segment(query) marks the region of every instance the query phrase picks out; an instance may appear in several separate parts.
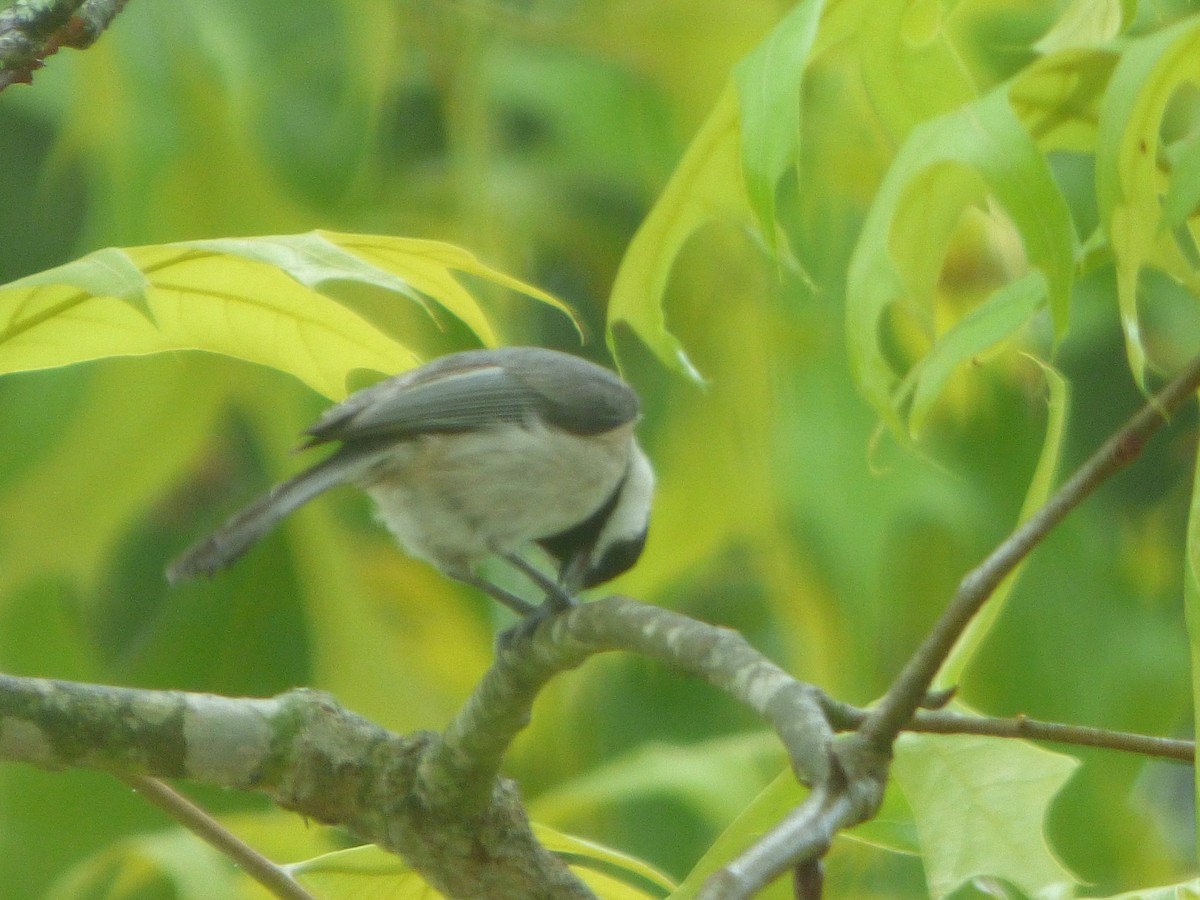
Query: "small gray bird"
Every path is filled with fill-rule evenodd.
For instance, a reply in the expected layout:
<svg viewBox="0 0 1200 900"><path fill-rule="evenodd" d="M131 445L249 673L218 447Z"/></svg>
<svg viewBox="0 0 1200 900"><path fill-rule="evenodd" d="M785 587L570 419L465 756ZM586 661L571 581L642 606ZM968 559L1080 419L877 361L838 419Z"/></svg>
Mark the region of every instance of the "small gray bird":
<svg viewBox="0 0 1200 900"><path fill-rule="evenodd" d="M477 575L474 568L491 554L504 559L545 591L550 610L571 605L578 591L604 582L629 569L642 553L655 481L651 465L633 435L640 408L635 392L611 371L565 353L530 346L453 353L357 392L327 411L308 431L304 448L340 440L334 454L276 487L172 563L166 575L171 582L214 573L233 562L291 512L328 489L347 482L364 489L376 503L379 516L408 554L431 563L449 576L475 586L523 616L540 608ZM558 566L557 578L549 577L518 553L529 544L538 544Z"/></svg>

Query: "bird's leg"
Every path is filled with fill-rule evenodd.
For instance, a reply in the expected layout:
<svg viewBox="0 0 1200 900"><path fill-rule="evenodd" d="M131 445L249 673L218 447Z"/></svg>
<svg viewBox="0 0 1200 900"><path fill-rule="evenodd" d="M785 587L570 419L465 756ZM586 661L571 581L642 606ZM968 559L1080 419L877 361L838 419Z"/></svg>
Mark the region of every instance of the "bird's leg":
<svg viewBox="0 0 1200 900"><path fill-rule="evenodd" d="M531 604L512 593L468 571L457 571L450 574L458 580L477 588L512 610L521 617L528 617L537 612L540 607Z"/></svg>
<svg viewBox="0 0 1200 900"><path fill-rule="evenodd" d="M576 605L576 598L560 584L538 569L522 557L515 553L505 553L503 558L528 578L537 586L546 592L546 600L554 611L561 610Z"/></svg>

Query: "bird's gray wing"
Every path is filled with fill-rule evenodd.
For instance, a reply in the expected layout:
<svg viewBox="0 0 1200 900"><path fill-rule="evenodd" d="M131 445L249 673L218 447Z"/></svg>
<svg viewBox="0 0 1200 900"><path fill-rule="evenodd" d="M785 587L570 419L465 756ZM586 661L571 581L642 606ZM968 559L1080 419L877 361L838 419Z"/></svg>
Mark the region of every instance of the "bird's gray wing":
<svg viewBox="0 0 1200 900"><path fill-rule="evenodd" d="M309 445L336 440L346 441L384 437L400 438L425 433L460 432L497 424L529 422L535 414L540 400L535 389L515 379L500 365L485 364L451 367L424 367L384 381L356 393L328 411L307 431Z"/></svg>

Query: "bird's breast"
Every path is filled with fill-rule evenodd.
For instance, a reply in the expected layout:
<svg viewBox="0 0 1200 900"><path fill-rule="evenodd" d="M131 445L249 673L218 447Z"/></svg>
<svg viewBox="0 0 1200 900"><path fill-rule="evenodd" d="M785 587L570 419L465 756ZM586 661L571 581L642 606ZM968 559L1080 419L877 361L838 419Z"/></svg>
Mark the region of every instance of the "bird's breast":
<svg viewBox="0 0 1200 900"><path fill-rule="evenodd" d="M397 444L395 452L383 453L358 481L378 505L380 517L409 553L447 569L468 568L489 554L512 552L526 543L561 532L585 520L609 498L626 471L632 428L630 424L599 435L581 436L537 426L504 425L467 433L424 435Z"/></svg>

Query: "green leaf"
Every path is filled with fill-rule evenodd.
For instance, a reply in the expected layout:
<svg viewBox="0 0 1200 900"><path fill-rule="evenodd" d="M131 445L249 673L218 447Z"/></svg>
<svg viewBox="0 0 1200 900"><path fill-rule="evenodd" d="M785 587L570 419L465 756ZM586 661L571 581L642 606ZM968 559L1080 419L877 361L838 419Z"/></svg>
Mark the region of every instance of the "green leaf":
<svg viewBox="0 0 1200 900"><path fill-rule="evenodd" d="M215 239L188 241L180 245L218 254L234 256L263 263L279 269L304 286L317 290L329 283L337 281L353 281L371 285L403 295L427 308L425 300L404 278L371 264L334 243L321 232L315 231L298 235ZM349 235L339 235L342 239L354 237Z"/></svg>
<svg viewBox="0 0 1200 900"><path fill-rule="evenodd" d="M344 303L319 291L334 281L358 282L389 290L423 306L427 296L460 318L486 343L494 342L494 331L473 297L458 283L453 272L466 273L521 292L565 311L566 307L549 295L480 263L468 252L448 244L382 236L317 233L301 235L205 241L100 251L68 265L0 287L0 373L53 367L116 356L135 356L174 350L203 350L240 358L289 373L334 400L345 395L347 374L359 368L391 374L415 365L417 355Z"/></svg>
<svg viewBox="0 0 1200 900"><path fill-rule="evenodd" d="M773 251L776 245L775 192L777 183L787 168L795 163L800 151L803 80L824 6L824 0L803 0L791 10L759 45L738 63L734 71L741 116L741 143L744 181L750 202L758 218L760 232Z"/></svg>
<svg viewBox="0 0 1200 900"><path fill-rule="evenodd" d="M954 34L952 5L936 0L844 0L830 6L830 16L836 14L853 22L852 38L856 54L861 60L861 78L870 98L870 113L878 116L894 143L904 140L914 127L932 118L973 103L978 97L977 83L965 61L960 39Z"/></svg>
<svg viewBox="0 0 1200 900"><path fill-rule="evenodd" d="M1175 884L1156 887L1139 889L1104 898L1097 898L1097 900L1198 900L1200 896L1200 878Z"/></svg>
<svg viewBox="0 0 1200 900"><path fill-rule="evenodd" d="M43 896L43 900L77 900L83 896L97 900L137 900L149 896L160 896L164 886L179 900L209 900L214 897L235 898L244 896L238 888L238 876L221 853L181 828L152 835L143 835L123 840L76 866L57 881Z"/></svg>
<svg viewBox="0 0 1200 900"><path fill-rule="evenodd" d="M46 285L70 285L95 296L111 296L125 301L153 322L153 313L146 298L149 282L125 252L115 248L105 248L73 261L49 270L27 276L9 284L7 288L34 288Z"/></svg>
<svg viewBox="0 0 1200 900"><path fill-rule="evenodd" d="M0 535L0 586L11 589L30 577L63 572L75 582L90 586L128 528L182 476L184 468L210 443L214 421L224 406L225 394L211 378L196 378L196 370L174 364L131 370L130 366L98 370L77 410L73 411L61 437L6 492L0 492L0 519L6 523Z"/></svg>
<svg viewBox="0 0 1200 900"><path fill-rule="evenodd" d="M1200 128L1193 128L1189 133L1166 149L1165 154L1171 166L1171 177L1163 203L1163 215L1164 225L1169 228L1179 227L1196 212L1200 202Z"/></svg>
<svg viewBox="0 0 1200 900"><path fill-rule="evenodd" d="M1033 48L1043 54L1089 46L1109 40L1119 34L1130 22L1136 6L1128 0L1073 0L1047 33L1034 43Z"/></svg>
<svg viewBox="0 0 1200 900"><path fill-rule="evenodd" d="M736 93L732 84L727 85L712 112L692 141L659 198L632 239L616 275L608 307L610 349L616 350L613 341L614 326L624 322L663 363L697 381L702 380L675 336L668 331L662 304L673 263L687 239L705 223L720 218L748 222L752 217L742 177L739 145L739 120Z"/></svg>
<svg viewBox="0 0 1200 900"><path fill-rule="evenodd" d="M787 768L776 776L740 813L722 832L668 900L692 900L709 876L741 855L766 833L776 827L793 810L803 802L808 792ZM910 813L906 808L904 798L890 787L876 819L839 834L836 840L848 840L878 848L888 852L912 855L918 850Z"/></svg>
<svg viewBox="0 0 1200 900"><path fill-rule="evenodd" d="M439 241L364 234L319 232L322 236L385 272L395 273L405 279L421 293L433 299L461 320L487 345L495 344L495 336L488 321L471 294L462 287L452 273L457 272L468 274L539 301L556 309L570 317L578 333L582 334L579 321L570 307L550 294L485 264L472 254L459 246Z"/></svg>
<svg viewBox="0 0 1200 900"><path fill-rule="evenodd" d="M1008 880L1031 895L1068 897L1079 880L1052 854L1044 835L1045 818L1051 802L1079 764L1077 760L1018 741L986 737L955 735L905 735L896 744L892 773L913 811L931 897L943 898L973 877L990 876Z"/></svg>
<svg viewBox="0 0 1200 900"><path fill-rule="evenodd" d="M1159 167L1160 127L1166 108L1177 90L1187 84L1200 84L1200 20L1194 17L1128 44L1113 74L1100 111L1098 143L1096 149L1096 188L1101 220L1109 236L1116 262L1118 303L1129 365L1137 383L1144 391L1147 361L1138 308L1138 281L1141 268L1157 261L1159 242L1167 221L1160 197L1165 190Z"/></svg>
<svg viewBox="0 0 1200 900"><path fill-rule="evenodd" d="M672 880L658 870L641 860L591 841L562 833L534 822L533 829L536 837L547 849L567 859L572 868L604 898L661 897L673 891L675 886ZM611 884L622 886L621 892L613 894L612 889L601 892L598 887L602 882L591 880L606 873ZM632 890L639 883L651 888L651 892L641 892L645 889Z"/></svg>
<svg viewBox="0 0 1200 900"><path fill-rule="evenodd" d="M909 430L914 437L920 433L944 387L958 367L973 360L976 356L1004 342L1028 323L1031 318L1043 305L1046 297L1046 283L1042 272L1035 270L995 291L987 300L969 312L935 342L932 348L910 371L899 391L901 395L912 389L913 400L909 415Z"/></svg>
<svg viewBox="0 0 1200 900"><path fill-rule="evenodd" d="M713 873L736 858L764 834L778 825L787 814L804 800L808 790L798 783L791 770L784 770L764 789L718 837L671 895L669 900L691 900L698 892L707 878Z"/></svg>
<svg viewBox="0 0 1200 900"><path fill-rule="evenodd" d="M530 803L530 814L543 821L561 821L589 815L598 807L638 798L669 796L693 808L713 825L726 823L748 802L779 769L785 758L779 740L770 731L717 738L682 747L658 743L642 746L599 767L590 770L540 795Z"/></svg>
<svg viewBox="0 0 1200 900"><path fill-rule="evenodd" d="M1009 92L1010 101L1019 118L1044 152L1061 149L1090 155L1094 152L1099 109L1106 86L1119 57L1115 51L1107 47L1088 47L1063 50L1038 59L1015 76Z"/></svg>
<svg viewBox="0 0 1200 900"><path fill-rule="evenodd" d="M1049 304L1058 334L1066 329L1076 241L1068 209L1046 162L1012 110L1003 87L964 108L916 127L903 145L883 181L850 261L847 291L847 330L851 362L861 390L894 427L900 427L893 393L899 380L884 352L885 317L891 304L902 303L920 318L931 318L940 257L930 260L931 233L946 238L963 205L974 196L972 184L963 178L964 168L982 182L1007 213L1022 240L1030 265L1041 270L1046 280Z"/></svg>

